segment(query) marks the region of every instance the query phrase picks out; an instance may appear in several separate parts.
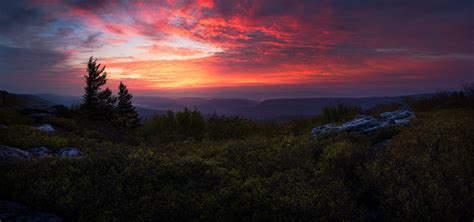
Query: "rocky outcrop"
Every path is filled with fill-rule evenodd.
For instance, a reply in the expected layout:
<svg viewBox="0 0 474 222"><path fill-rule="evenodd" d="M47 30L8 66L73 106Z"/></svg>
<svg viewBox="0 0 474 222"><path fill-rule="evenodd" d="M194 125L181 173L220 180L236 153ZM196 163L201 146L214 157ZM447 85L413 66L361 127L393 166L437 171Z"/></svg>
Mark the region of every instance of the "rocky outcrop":
<svg viewBox="0 0 474 222"><path fill-rule="evenodd" d="M384 122L385 123L393 125L405 125L409 123L410 121L411 120L416 117L414 113L406 110L398 110L391 112L387 112L380 114L380 116Z"/></svg>
<svg viewBox="0 0 474 222"><path fill-rule="evenodd" d="M16 159L14 158L21 159L29 159L33 156L32 155L31 153L20 149L2 145L0 145L0 160L11 159Z"/></svg>
<svg viewBox="0 0 474 222"><path fill-rule="evenodd" d="M50 133L54 133L56 131L52 125L50 124L43 124L36 126L36 129L40 130L44 132Z"/></svg>
<svg viewBox="0 0 474 222"><path fill-rule="evenodd" d="M398 110L391 112L387 112L380 114L380 118L376 118L371 116L360 116L350 121L340 124L328 124L317 127L312 129L312 135L316 137L336 132L353 131L364 133L372 133L380 129L400 125L407 125L414 117L415 119L415 114L412 112L404 110Z"/></svg>
<svg viewBox="0 0 474 222"><path fill-rule="evenodd" d="M43 157L48 156L52 153L51 152L47 147L41 146L43 147L39 147L28 149L27 151L31 153L33 156L38 157Z"/></svg>
<svg viewBox="0 0 474 222"><path fill-rule="evenodd" d="M60 149L57 153L53 153L51 150L44 146L40 147L32 148L25 151L17 148L1 145L0 146L0 160L12 159L16 158L19 159L30 159L33 157L40 157L55 156L64 158L73 157L77 157L84 156L84 154L81 150L77 148L65 147Z"/></svg>
<svg viewBox="0 0 474 222"><path fill-rule="evenodd" d="M66 147L61 149L58 152L58 156L63 157L75 157L82 156L84 155L82 151L81 150L77 148Z"/></svg>
<svg viewBox="0 0 474 222"><path fill-rule="evenodd" d="M40 222L58 222L63 221L61 218L55 215L47 213L36 211L25 206L14 202L0 200L0 221L17 221Z"/></svg>

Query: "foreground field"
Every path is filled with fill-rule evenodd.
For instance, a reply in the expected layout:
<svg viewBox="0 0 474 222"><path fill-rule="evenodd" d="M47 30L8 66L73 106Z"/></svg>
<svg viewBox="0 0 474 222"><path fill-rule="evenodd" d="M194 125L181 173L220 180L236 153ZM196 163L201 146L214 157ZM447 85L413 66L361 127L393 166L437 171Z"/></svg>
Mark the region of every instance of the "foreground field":
<svg viewBox="0 0 474 222"><path fill-rule="evenodd" d="M468 220L473 218L474 152L474 111L467 109L445 109L418 113L416 118L409 127L394 128L369 136L356 133L342 133L324 138L316 139L306 134L294 134L291 130L278 135L255 135L239 139L211 140L207 139L178 141L154 145L144 142L126 142L118 143L92 136L87 137L88 132L77 133L72 123L66 128L68 119L57 119L57 125L63 121L61 132L54 134L43 133L28 127L26 120L20 124L11 124L7 129L0 129L0 144L24 148L47 146L54 149L64 146L81 147L87 155L80 158L63 158L51 157L0 162L0 192L1 198L26 204L35 208L60 215L69 220L196 220L200 221L219 220L312 220L316 218L323 220Z"/></svg>

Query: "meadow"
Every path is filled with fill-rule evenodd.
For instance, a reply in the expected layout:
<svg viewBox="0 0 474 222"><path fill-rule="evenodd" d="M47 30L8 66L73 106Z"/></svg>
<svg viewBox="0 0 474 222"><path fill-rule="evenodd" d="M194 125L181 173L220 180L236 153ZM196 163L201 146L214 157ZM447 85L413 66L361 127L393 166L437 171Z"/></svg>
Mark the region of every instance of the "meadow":
<svg viewBox="0 0 474 222"><path fill-rule="evenodd" d="M474 112L472 98L467 92L439 94L429 98L405 100L417 116L409 125L385 129L370 135L353 132L343 132L319 138L311 137L311 128L325 123L346 121L362 113L373 115L399 108L398 104L382 105L364 111L355 107L341 105L326 108L322 114L313 118L282 122L257 122L237 117L227 117L216 115L205 117L197 111L185 110L151 118L135 129L124 131L115 127L106 121L91 120L74 108L65 110L58 115L37 121L13 108L0 108L0 123L9 126L0 130L0 144L24 149L45 146L53 150L67 146L80 148L86 155L76 158L59 158L54 156L24 160L8 160L0 162L0 198L25 204L34 208L59 215L68 221L330 221L465 221L473 219L474 199ZM54 134L38 131L30 126L48 122L59 130Z"/></svg>

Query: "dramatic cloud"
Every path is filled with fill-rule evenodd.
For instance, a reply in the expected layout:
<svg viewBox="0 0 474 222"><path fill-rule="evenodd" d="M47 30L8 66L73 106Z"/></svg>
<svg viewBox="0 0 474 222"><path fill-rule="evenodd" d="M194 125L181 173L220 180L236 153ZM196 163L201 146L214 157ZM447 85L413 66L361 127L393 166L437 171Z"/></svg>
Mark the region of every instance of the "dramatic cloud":
<svg viewBox="0 0 474 222"><path fill-rule="evenodd" d="M107 65L112 86L123 79L136 93L196 96L256 97L260 98L298 96L312 97L323 96L350 96L387 95L415 93L458 87L465 82L474 81L474 22L472 1L388 1L263 0L167 0L150 2L138 1L74 1L67 3L60 1L7 1L0 3L0 54L1 58L0 87L13 91L50 92L67 89L67 93L80 93L84 63L91 54Z"/></svg>

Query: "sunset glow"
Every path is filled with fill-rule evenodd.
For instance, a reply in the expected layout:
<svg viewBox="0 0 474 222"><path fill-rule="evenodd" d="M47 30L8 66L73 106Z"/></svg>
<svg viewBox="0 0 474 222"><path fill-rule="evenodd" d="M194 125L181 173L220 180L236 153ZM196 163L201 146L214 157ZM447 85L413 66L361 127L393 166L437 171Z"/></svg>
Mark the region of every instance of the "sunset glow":
<svg viewBox="0 0 474 222"><path fill-rule="evenodd" d="M23 92L46 92L62 90L70 94L80 94L82 87L85 63L91 55L107 66L110 87L115 87L119 81L124 81L134 93L159 95L166 93L171 95L194 96L203 91L205 96L223 95L229 97L251 97L256 91L269 91L264 97L272 97L273 92L296 97L295 91L307 97L330 96L360 96L405 94L455 88L474 79L473 4L469 1L407 1L403 4L393 1L304 1L281 0L275 1L213 0L113 1L74 1L68 4L58 1L33 0L26 2L2 2L0 45L3 69L0 74L0 88Z"/></svg>

